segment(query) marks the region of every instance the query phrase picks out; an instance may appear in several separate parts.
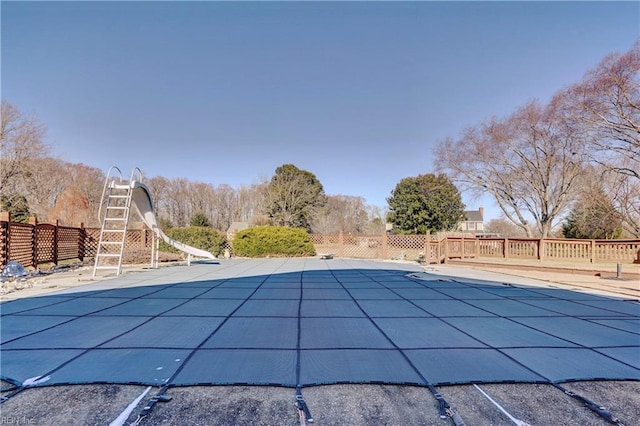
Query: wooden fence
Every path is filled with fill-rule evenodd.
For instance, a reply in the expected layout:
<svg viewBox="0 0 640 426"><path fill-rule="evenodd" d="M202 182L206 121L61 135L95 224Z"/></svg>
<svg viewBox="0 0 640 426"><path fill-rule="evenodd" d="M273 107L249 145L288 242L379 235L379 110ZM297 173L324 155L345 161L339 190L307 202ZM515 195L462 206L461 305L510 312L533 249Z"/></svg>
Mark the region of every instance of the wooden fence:
<svg viewBox="0 0 640 426"><path fill-rule="evenodd" d="M429 235L352 235L340 233L336 234L311 234L310 237L318 254L332 254L337 257L343 257L384 260L389 259L418 261L428 263L441 263L453 259L528 259L595 263L599 262L640 263L640 240L586 240L564 239L530 239L445 237L433 241ZM52 224L38 224L34 217L26 224L11 222L7 213L0 213L0 268L10 260L15 260L27 267L37 267L41 265L75 259L82 261L95 255L100 232L98 228L69 227ZM151 230L135 229L127 232L125 252L136 249L151 250L152 240Z"/></svg>
<svg viewBox="0 0 640 426"><path fill-rule="evenodd" d="M9 215L5 212L0 212L0 269L10 260L19 261L24 267L36 267L47 264L53 264L57 265L61 262L69 260L83 261L88 258L93 258L96 252L100 233L100 228L69 227L56 224L38 223L35 218L30 218L28 224L11 222ZM141 249L151 249L152 239L151 231L138 229L128 231L124 250Z"/></svg>

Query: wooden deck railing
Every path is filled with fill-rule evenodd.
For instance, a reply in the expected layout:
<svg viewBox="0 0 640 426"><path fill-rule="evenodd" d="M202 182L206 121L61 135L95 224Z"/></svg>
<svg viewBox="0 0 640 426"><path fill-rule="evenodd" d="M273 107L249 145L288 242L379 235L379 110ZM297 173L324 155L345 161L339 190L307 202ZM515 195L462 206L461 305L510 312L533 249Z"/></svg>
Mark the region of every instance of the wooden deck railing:
<svg viewBox="0 0 640 426"><path fill-rule="evenodd" d="M640 240L588 240L566 239L523 239L459 237L446 237L439 240L432 240L426 235L393 235L371 236L334 234L330 235L312 234L311 239L318 253L331 253L337 256L360 258L422 260L428 263L441 263L451 259L528 259L556 261L640 263Z"/></svg>

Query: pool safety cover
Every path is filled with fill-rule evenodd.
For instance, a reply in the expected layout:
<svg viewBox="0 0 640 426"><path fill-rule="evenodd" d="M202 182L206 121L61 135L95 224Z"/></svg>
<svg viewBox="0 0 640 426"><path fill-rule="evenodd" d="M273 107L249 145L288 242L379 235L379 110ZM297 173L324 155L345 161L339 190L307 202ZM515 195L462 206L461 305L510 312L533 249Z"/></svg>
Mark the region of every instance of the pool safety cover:
<svg viewBox="0 0 640 426"><path fill-rule="evenodd" d="M43 386L58 384L109 383L182 386L204 384L243 384L299 387L337 383L375 383L424 385L512 382L558 382L605 379L640 380L640 304L636 301L547 288L431 274L418 265L345 259L234 259L217 264L207 263L156 269L106 280L50 295L10 301L0 304L1 377L18 385Z"/></svg>

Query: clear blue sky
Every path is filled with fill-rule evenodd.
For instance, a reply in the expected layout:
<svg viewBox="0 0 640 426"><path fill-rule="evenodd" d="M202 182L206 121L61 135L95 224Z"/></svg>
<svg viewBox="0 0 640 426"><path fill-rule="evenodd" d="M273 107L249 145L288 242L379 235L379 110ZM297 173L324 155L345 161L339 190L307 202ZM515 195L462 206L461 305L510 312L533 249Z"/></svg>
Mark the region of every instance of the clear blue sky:
<svg viewBox="0 0 640 426"><path fill-rule="evenodd" d="M384 206L386 197L402 178L433 171L433 147L447 136L456 136L466 127L495 115L504 116L534 97L545 103L555 91L579 80L608 53L628 51L640 34L640 2L19 2L1 1L2 46L1 80L2 98L39 119L48 128L46 141L63 160L82 163L106 170L116 164L127 174L136 165L148 176L182 177L215 185L226 184L236 187L270 177L278 166L290 162L317 175L327 193L363 196L369 204ZM498 215L489 201L465 198L469 210L483 203L490 219Z"/></svg>

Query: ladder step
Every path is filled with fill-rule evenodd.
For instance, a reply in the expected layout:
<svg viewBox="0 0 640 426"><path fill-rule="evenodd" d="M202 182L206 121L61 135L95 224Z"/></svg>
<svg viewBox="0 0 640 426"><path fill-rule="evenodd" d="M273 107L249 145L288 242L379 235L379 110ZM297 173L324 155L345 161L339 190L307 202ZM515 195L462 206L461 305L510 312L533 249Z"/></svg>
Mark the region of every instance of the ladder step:
<svg viewBox="0 0 640 426"><path fill-rule="evenodd" d="M126 199L130 197L127 195L110 195L109 198L114 199Z"/></svg>
<svg viewBox="0 0 640 426"><path fill-rule="evenodd" d="M121 245L124 243L117 241L103 241L99 243L102 244L117 245Z"/></svg>
<svg viewBox="0 0 640 426"><path fill-rule="evenodd" d="M120 254L119 254L102 253L98 254L97 253L96 257L120 257Z"/></svg>
<svg viewBox="0 0 640 426"><path fill-rule="evenodd" d="M105 217L104 220L107 221L124 221L127 219L123 217Z"/></svg>
<svg viewBox="0 0 640 426"><path fill-rule="evenodd" d="M107 209L110 210L127 210L128 208L129 207L119 206L107 206Z"/></svg>
<svg viewBox="0 0 640 426"><path fill-rule="evenodd" d="M130 185L129 183L119 184L112 182L110 186L110 188L115 189L121 189L126 190L130 189Z"/></svg>

